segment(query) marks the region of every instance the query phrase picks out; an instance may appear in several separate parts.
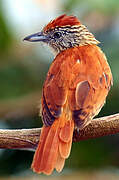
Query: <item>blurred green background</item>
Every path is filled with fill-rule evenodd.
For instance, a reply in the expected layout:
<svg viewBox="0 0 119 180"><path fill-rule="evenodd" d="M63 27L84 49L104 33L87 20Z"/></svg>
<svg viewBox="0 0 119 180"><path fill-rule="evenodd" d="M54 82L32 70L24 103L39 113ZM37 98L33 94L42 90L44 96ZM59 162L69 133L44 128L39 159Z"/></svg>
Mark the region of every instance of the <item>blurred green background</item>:
<svg viewBox="0 0 119 180"><path fill-rule="evenodd" d="M22 41L25 36L40 31L42 27L55 17L64 13L71 14L78 16L81 22L87 26L90 31L94 33L97 39L101 42L100 46L105 53L112 70L114 80L114 84L108 96L106 104L98 116L102 116L112 114L119 112L119 1L115 0L38 0L22 0L18 1L14 0L0 0L0 128L8 128L12 129L17 128L30 128L43 126L41 120L38 116L38 107L41 95L41 91L46 74L53 59L53 56L48 48L43 46L38 43L30 43ZM66 164L62 174L67 174L76 180L78 176L82 179L119 179L119 135L115 135L97 139L84 141L82 142L73 144L71 156L66 162ZM33 153L34 152L14 150L0 150L0 177L5 177L9 176L9 179L15 177L25 179L22 177L34 177L34 175L29 168L32 161ZM79 173L76 177L71 174L75 171Z"/></svg>

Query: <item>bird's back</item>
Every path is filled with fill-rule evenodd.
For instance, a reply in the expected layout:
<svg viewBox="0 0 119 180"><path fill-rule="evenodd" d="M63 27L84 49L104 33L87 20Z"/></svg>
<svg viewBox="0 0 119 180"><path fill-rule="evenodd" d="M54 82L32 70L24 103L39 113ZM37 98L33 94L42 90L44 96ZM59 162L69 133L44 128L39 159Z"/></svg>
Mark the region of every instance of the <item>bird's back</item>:
<svg viewBox="0 0 119 180"><path fill-rule="evenodd" d="M109 90L112 83L112 76L110 68L108 64L105 56L98 46L94 45L88 45L86 46L76 47L68 49L62 52L54 59L47 75L46 82L45 80L43 91L43 100L44 98L48 107L43 111L43 115L44 123L48 122L51 126L55 119L62 115L62 109L66 107L67 102L69 109L72 113L73 118L75 122L79 127L86 119L92 119L100 110L104 103ZM44 102L43 105L44 107Z"/></svg>

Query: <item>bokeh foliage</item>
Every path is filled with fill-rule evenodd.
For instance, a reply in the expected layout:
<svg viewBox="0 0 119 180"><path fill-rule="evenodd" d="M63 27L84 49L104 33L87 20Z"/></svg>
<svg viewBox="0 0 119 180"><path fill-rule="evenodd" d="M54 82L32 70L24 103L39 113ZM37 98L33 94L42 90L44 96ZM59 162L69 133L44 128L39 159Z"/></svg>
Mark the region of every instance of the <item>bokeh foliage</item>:
<svg viewBox="0 0 119 180"><path fill-rule="evenodd" d="M0 54L2 54L6 53L7 49L8 50L12 43L13 38L12 33L13 32L10 32L9 28L6 23L4 19L3 10L1 5L0 7ZM0 60L1 61L2 61L2 57Z"/></svg>

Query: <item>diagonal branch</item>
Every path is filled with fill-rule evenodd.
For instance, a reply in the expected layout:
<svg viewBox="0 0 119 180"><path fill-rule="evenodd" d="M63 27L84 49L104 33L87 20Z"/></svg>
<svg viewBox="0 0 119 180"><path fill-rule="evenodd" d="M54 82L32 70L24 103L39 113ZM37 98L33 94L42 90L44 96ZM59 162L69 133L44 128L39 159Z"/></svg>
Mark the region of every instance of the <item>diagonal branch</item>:
<svg viewBox="0 0 119 180"><path fill-rule="evenodd" d="M20 149L35 150L39 141L40 134L41 130L41 128L33 128L33 129L7 130L0 130L0 148L11 149ZM119 133L119 113L117 114L116 114L108 116L95 119L86 127L78 133L76 130L74 132L73 141L76 142L87 139L100 137L113 134Z"/></svg>

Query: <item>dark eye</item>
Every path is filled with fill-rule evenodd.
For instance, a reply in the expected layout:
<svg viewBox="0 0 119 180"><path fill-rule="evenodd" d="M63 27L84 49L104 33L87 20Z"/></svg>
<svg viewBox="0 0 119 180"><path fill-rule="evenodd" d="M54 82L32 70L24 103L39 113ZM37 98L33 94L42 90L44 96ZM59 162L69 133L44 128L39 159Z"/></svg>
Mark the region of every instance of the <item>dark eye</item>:
<svg viewBox="0 0 119 180"><path fill-rule="evenodd" d="M61 33L59 32L55 32L54 34L54 38L60 38L61 37Z"/></svg>

